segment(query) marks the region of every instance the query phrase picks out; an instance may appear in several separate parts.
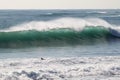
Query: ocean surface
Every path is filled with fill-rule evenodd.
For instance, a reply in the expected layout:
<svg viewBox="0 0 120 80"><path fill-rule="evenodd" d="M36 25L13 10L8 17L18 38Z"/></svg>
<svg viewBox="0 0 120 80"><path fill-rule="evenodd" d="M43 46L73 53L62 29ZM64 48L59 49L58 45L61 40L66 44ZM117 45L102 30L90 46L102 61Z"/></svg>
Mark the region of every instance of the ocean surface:
<svg viewBox="0 0 120 80"><path fill-rule="evenodd" d="M120 80L120 9L108 10L97 10L92 10L0 10L0 80Z"/></svg>
<svg viewBox="0 0 120 80"><path fill-rule="evenodd" d="M93 57L106 56L119 56L120 54L120 34L120 11L119 9L109 10L111 9L107 10L0 10L0 59L13 58L30 58L51 57L90 57L95 56Z"/></svg>

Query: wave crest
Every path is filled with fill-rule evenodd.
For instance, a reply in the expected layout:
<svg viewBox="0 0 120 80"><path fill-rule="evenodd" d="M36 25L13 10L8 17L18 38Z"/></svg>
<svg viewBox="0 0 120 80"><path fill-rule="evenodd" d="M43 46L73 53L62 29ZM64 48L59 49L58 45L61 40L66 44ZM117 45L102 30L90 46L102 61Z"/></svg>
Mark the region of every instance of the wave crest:
<svg viewBox="0 0 120 80"><path fill-rule="evenodd" d="M10 27L9 29L4 30L0 30L2 32L8 32L17 31L32 30L43 31L47 31L51 29L54 29L67 28L73 29L77 31L83 30L85 26L92 26L94 27L99 26L103 26L107 28L112 26L107 22L104 20L97 18L86 18L82 19L76 18L61 18L59 19L47 21L34 21L27 23L22 24Z"/></svg>

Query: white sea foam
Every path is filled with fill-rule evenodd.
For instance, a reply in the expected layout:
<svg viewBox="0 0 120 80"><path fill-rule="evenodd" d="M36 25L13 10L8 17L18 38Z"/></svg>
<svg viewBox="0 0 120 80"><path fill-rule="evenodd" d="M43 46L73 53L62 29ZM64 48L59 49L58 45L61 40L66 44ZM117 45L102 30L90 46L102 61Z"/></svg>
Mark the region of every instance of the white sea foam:
<svg viewBox="0 0 120 80"><path fill-rule="evenodd" d="M52 29L67 28L73 29L79 31L83 29L84 29L85 26L95 26L93 27L99 26L103 26L107 28L113 26L104 20L97 18L86 18L82 19L78 18L61 18L59 19L47 21L34 21L27 23L21 24L14 26L13 26L8 29L4 30L0 30L2 32L18 31L29 30L34 30L43 31Z"/></svg>
<svg viewBox="0 0 120 80"><path fill-rule="evenodd" d="M120 78L120 57L115 57L110 56L112 57L84 57L66 58L45 58L44 60L38 59L40 58L28 59L8 59L0 60L0 80L119 80Z"/></svg>

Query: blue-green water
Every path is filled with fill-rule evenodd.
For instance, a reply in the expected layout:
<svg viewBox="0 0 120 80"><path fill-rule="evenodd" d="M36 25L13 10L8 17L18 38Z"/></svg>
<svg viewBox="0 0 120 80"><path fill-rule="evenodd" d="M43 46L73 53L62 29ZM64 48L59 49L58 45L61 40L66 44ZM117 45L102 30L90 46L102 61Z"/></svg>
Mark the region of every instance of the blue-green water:
<svg viewBox="0 0 120 80"><path fill-rule="evenodd" d="M120 22L120 10L0 10L0 58L16 58L45 57L68 57L95 56L119 56L120 54L119 47L120 49L120 40L119 36L120 32L119 28Z"/></svg>

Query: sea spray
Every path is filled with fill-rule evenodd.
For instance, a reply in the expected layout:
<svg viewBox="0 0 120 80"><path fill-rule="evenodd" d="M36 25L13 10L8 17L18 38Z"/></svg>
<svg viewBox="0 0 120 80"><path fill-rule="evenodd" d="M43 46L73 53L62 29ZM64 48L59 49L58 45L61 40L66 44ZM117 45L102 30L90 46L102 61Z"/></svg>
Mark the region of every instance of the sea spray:
<svg viewBox="0 0 120 80"><path fill-rule="evenodd" d="M1 32L5 32L20 31L30 30L43 31L47 31L53 29L59 29L64 28L73 29L77 31L81 31L82 30L87 26L93 26L91 27L101 26L107 28L109 28L113 26L113 25L110 24L104 20L97 18L61 18L59 19L52 20L46 21L32 21L27 23L19 24L15 26L12 26L6 29L2 30L0 30Z"/></svg>

